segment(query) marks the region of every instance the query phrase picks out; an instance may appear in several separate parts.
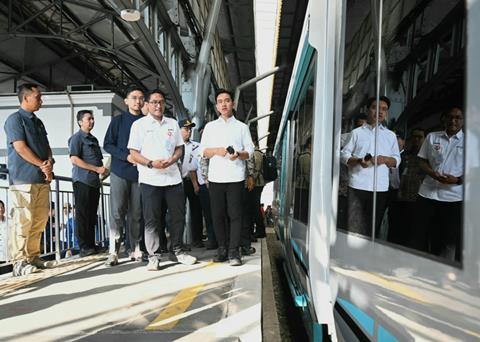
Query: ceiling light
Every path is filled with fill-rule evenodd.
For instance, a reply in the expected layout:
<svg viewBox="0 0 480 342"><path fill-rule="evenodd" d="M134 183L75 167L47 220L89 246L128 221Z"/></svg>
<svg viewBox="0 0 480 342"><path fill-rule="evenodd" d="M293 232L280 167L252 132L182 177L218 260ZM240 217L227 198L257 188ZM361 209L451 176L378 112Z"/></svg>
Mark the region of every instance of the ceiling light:
<svg viewBox="0 0 480 342"><path fill-rule="evenodd" d="M122 19L130 22L137 21L139 20L141 16L140 12L136 9L123 9L120 14Z"/></svg>

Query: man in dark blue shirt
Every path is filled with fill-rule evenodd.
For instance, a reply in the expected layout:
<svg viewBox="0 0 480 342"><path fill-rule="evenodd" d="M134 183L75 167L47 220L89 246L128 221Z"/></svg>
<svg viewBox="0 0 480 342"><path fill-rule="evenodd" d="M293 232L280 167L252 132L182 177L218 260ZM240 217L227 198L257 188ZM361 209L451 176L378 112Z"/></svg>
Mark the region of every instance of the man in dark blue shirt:
<svg viewBox="0 0 480 342"><path fill-rule="evenodd" d="M80 249L80 256L88 256L96 253L95 240L95 227L97 219L97 210L99 201L101 182L99 177L105 175L106 170L102 162L103 156L97 139L90 133L94 126L94 121L93 112L89 110L82 110L77 113L77 120L80 130L71 137L68 142L70 155L70 159L73 165L72 176L74 194L76 211L75 222L76 231Z"/></svg>
<svg viewBox="0 0 480 342"><path fill-rule="evenodd" d="M110 208L110 254L105 264L107 266L113 266L118 264L118 254L120 247L122 236L128 235L128 240L131 260L141 261L142 253L140 250L142 212L141 207L140 190L138 184L138 172L135 163L132 159L129 150L127 146L130 135L130 130L133 122L144 116L141 111L144 104L144 94L141 88L132 88L127 91L125 100L128 110L120 115L113 117L105 136L104 145L104 150L112 155L110 182L111 187ZM126 216L127 222L124 221Z"/></svg>
<svg viewBox="0 0 480 342"><path fill-rule="evenodd" d="M4 128L7 138L10 194L14 211L14 233L15 237L12 242L12 254L14 263L13 276L19 276L29 274L38 271L38 268L47 268L55 266L55 261L46 261L40 258L40 240L48 219L49 205L49 184L53 177L53 162L52 153L43 122L33 113L39 110L42 104L40 88L34 84L24 84L19 87L18 92L21 108L7 118Z"/></svg>

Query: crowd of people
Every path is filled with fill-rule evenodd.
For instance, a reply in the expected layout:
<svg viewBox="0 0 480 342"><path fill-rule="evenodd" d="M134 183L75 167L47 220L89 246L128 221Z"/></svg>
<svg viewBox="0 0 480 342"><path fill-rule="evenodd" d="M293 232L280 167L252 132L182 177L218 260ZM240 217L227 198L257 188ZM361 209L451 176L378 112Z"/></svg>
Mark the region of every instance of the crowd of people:
<svg viewBox="0 0 480 342"><path fill-rule="evenodd" d="M215 99L219 117L205 125L200 143L191 140L191 131L195 124L187 119L178 121L165 115L166 94L158 89L145 93L141 88L131 88L125 93L126 112L112 118L102 147L111 157L110 169L104 165L102 150L98 140L92 133L95 121L92 110L79 110L76 117L79 130L69 138L68 142L72 173L74 208L68 203L65 209L68 221L61 233L62 248L66 248L74 231L76 244L82 257L100 253L101 249L96 245L95 228L102 180L110 175L109 255L104 265L111 267L118 265L120 246L125 243L131 260L140 261L148 257L147 270L159 270L159 264L164 257L183 264L192 265L197 261L183 241L187 198L190 215L192 247L204 248L203 237L204 220L208 237L206 249L217 249L216 262L228 261L233 266L242 265L242 256L257 252L251 245L253 239L265 237L265 226L260 207L260 198L264 183L262 176L263 153L255 148L247 125L235 118L233 96L228 90L218 89ZM8 149L9 188L13 209L12 226L14 238L11 244L11 254L13 263L13 276L25 275L56 266L57 262L40 258L42 234L49 220L49 194L55 162L44 125L35 114L42 106L41 91L36 84L23 84L18 91L20 109L9 116L5 124ZM167 241L166 227L170 235Z"/></svg>
<svg viewBox="0 0 480 342"><path fill-rule="evenodd" d="M378 104L375 98L368 99L366 116L359 117L354 130L342 136L341 160L343 165L340 183L339 210L339 226L353 232L382 239L454 261L460 261L461 245L461 231L463 196L464 154L463 113L460 106L452 106L441 115L441 120L444 130L431 132L425 138L425 131L418 127L411 130L408 141L403 131L393 132L383 125L390 106L390 99L381 95ZM342 182L348 183L347 190L342 189Z"/></svg>

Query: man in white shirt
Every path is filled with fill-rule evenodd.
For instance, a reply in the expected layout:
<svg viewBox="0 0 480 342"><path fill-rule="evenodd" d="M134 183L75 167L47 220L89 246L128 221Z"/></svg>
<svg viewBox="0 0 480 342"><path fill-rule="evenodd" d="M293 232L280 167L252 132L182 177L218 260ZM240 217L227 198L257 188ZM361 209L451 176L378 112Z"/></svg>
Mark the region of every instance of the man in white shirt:
<svg viewBox="0 0 480 342"><path fill-rule="evenodd" d="M200 143L190 140L191 134L191 130L196 124L187 119L179 121L180 130L185 146L181 169L185 196L188 200L190 211L190 227L192 240L191 245L193 247L205 247L202 241L203 233L203 224L202 211L199 197L197 193L195 192L190 174L190 171L196 169L194 162L195 155L198 155Z"/></svg>
<svg viewBox="0 0 480 342"><path fill-rule="evenodd" d="M377 192L375 230L377 235L386 208L389 183L389 169L398 167L400 163L400 153L395 133L387 129L382 124L386 117L391 101L385 96L380 96L379 101L378 123L377 119L377 102L375 98L370 98L367 102L367 123L353 130L346 144L341 152L341 161L349 167L348 211L348 230L353 232L372 237L373 210L373 194Z"/></svg>
<svg viewBox="0 0 480 342"><path fill-rule="evenodd" d="M205 127L202 137L200 151L202 156L209 158L208 179L213 222L219 249L214 261L222 262L227 260L227 248L229 249L228 254L231 266L238 266L242 264L238 248L242 228L243 206L243 199L246 161L253 153L254 147L248 126L237 120L233 115L234 103L232 93L224 89L219 89L216 94L216 107L220 115L218 119L208 123ZM230 221L230 238L227 240L227 216Z"/></svg>
<svg viewBox="0 0 480 342"><path fill-rule="evenodd" d="M160 246L158 230L161 226L162 199L166 201L170 215L170 260L190 265L195 263L196 259L182 251L182 241L185 219L185 200L180 172L177 163L182 154L183 141L178 124L174 119L168 118L163 115L165 108L165 94L159 89L152 91L146 98L149 107L149 114L133 123L131 129L128 147L133 158L137 165L139 173L139 181L142 198L143 212L145 224L145 244L149 257L148 270L158 270L161 256L156 253Z"/></svg>
<svg viewBox="0 0 480 342"><path fill-rule="evenodd" d="M453 106L441 116L445 130L428 134L418 154L421 159L420 166L427 175L424 179L418 193L419 197L416 207L417 213L413 229L414 235L411 236L411 247L453 260L460 261L461 249L461 231L463 196L464 152L464 135L463 131L464 117L462 110L457 106Z"/></svg>

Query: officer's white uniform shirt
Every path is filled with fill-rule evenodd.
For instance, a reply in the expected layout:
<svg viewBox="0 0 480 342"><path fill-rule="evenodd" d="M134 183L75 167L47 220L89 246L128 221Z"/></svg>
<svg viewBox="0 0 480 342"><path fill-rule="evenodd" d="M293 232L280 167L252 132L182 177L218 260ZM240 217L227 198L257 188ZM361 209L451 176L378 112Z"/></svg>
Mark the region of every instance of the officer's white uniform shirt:
<svg viewBox="0 0 480 342"><path fill-rule="evenodd" d="M396 167L400 166L401 159L397 139L395 133L381 125L378 126L378 134L377 149L375 154L375 142L376 128L372 128L369 124L365 124L357 128L352 131L345 146L341 151L341 160L345 165L351 157L362 158L367 154L391 157L396 159ZM384 164L377 166L377 180L376 189L374 189L374 167L372 158L372 163L369 167L365 168L358 164L349 168L349 186L355 189L367 191L375 191L383 192L388 191L389 185L389 168Z"/></svg>
<svg viewBox="0 0 480 342"><path fill-rule="evenodd" d="M205 127L202 137L200 149L200 155L203 156L203 153L206 148L225 147L232 146L237 151L247 151L250 159L254 151L254 147L248 126L242 122L237 120L233 116L225 121L221 116L216 120L209 122ZM229 159L228 154L223 157L216 155L209 159L208 182L225 183L245 181L245 161L238 158L233 161Z"/></svg>
<svg viewBox="0 0 480 342"><path fill-rule="evenodd" d="M432 169L442 174L448 174L457 177L463 176L464 172L463 160L464 146L464 134L462 129L458 133L449 138L445 131L433 132L428 134L417 156L427 160ZM454 202L463 200L463 186L454 184L443 184L435 180L427 175L424 180L419 190L419 195L429 199L445 202Z"/></svg>
<svg viewBox="0 0 480 342"><path fill-rule="evenodd" d="M174 153L176 147L184 144L177 121L173 119L163 116L162 120L158 121L149 114L148 115L136 121L132 124L128 145L128 149L133 149L138 151L146 158L153 161L156 160L170 158ZM175 163L164 169L149 168L142 165L137 165L139 173L139 183L155 186L166 186L179 184L182 180L178 165Z"/></svg>
<svg viewBox="0 0 480 342"><path fill-rule="evenodd" d="M198 154L200 144L197 142L189 140L188 142L185 142L185 148L183 160L181 168L182 170L182 178L188 177L189 175L189 171L193 170L194 168L193 164L194 154Z"/></svg>
<svg viewBox="0 0 480 342"><path fill-rule="evenodd" d="M198 154L193 154L193 158L192 160L191 167L192 167L190 171L194 171L196 172L197 180L199 185L203 185L206 183L202 173L201 165L200 164L200 160L201 156Z"/></svg>

